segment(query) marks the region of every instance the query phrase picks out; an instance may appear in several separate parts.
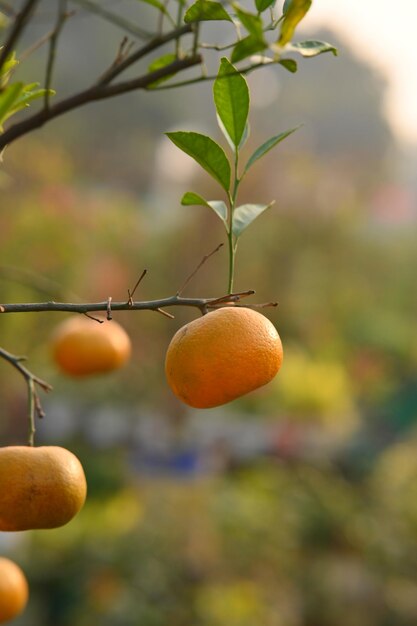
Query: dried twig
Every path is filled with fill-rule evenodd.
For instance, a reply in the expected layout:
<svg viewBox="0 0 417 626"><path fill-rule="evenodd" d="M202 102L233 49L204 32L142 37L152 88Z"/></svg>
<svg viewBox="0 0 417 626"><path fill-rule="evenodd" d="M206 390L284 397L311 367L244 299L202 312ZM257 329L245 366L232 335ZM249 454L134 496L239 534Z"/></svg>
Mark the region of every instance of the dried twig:
<svg viewBox="0 0 417 626"><path fill-rule="evenodd" d="M40 398L37 391L37 386L41 388L46 392L52 390L52 386L48 383L35 375L22 364L22 362L26 357L19 357L12 354L1 348L0 349L0 358L2 358L8 362L19 371L26 381L28 390L28 417L29 421L28 442L30 446L34 446L34 437L36 430L35 422L36 416L40 418L44 417L44 412L42 408Z"/></svg>
<svg viewBox="0 0 417 626"><path fill-rule="evenodd" d="M220 250L220 248L225 244L221 243L211 252L205 255L197 266L186 279L183 284L177 292L176 296L180 296L193 277L194 277L199 270L209 258Z"/></svg>
<svg viewBox="0 0 417 626"><path fill-rule="evenodd" d="M133 296L137 288L147 273L147 269L144 269L142 273L136 283L132 291L131 292L128 288L128 304L130 308L133 304Z"/></svg>
<svg viewBox="0 0 417 626"><path fill-rule="evenodd" d="M67 0L59 0L59 3L57 19L55 27L50 37L47 63L46 67L45 88L44 105L45 109L49 109L50 89L51 88L53 71L56 57L56 49L59 37L65 22L68 17L67 8Z"/></svg>

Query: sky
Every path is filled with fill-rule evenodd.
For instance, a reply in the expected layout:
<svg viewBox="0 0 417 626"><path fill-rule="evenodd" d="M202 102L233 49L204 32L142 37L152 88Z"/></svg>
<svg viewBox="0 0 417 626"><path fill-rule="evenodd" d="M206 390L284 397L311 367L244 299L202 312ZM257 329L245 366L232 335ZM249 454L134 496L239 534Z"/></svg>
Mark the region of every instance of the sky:
<svg viewBox="0 0 417 626"><path fill-rule="evenodd" d="M417 0L314 0L309 13L304 20L304 28L326 27L335 30L352 52L360 58L365 59L385 76L388 82L388 87L384 107L385 113L397 137L403 142L417 145Z"/></svg>

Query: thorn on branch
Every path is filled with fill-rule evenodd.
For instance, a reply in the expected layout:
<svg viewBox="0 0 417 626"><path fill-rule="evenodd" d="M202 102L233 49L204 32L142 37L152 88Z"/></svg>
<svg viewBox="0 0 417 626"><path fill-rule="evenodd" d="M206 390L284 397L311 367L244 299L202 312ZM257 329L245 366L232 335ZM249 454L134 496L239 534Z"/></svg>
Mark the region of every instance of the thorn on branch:
<svg viewBox="0 0 417 626"><path fill-rule="evenodd" d="M110 76L111 79L113 71L128 57L131 50L133 46L133 42L129 42L128 36L125 36L120 43L116 56L114 60L110 66L102 75L98 80L98 82L105 84Z"/></svg>
<svg viewBox="0 0 417 626"><path fill-rule="evenodd" d="M224 243L220 243L214 250L204 256L198 265L186 279L183 284L178 291L177 290L176 296L180 296L193 277L196 275L199 270L209 258L219 251L222 246L223 248Z"/></svg>
<svg viewBox="0 0 417 626"><path fill-rule="evenodd" d="M214 308L219 305L233 304L239 301L243 298L253 295L256 293L254 290L247 290L247 291L235 293L226 294L226 295L219 298L213 299L206 303L209 308Z"/></svg>
<svg viewBox="0 0 417 626"><path fill-rule="evenodd" d="M83 312L83 316L84 315L89 318L101 324L105 321L103 320L98 318L92 315L87 312Z"/></svg>
<svg viewBox="0 0 417 626"><path fill-rule="evenodd" d="M34 400L36 413L39 419L43 419L45 417L45 413L41 404L41 402L39 396L36 392L36 389L34 395Z"/></svg>
<svg viewBox="0 0 417 626"><path fill-rule="evenodd" d="M170 319L175 319L175 316L169 313L158 307L155 311L161 314Z"/></svg>
<svg viewBox="0 0 417 626"><path fill-rule="evenodd" d="M133 306L133 296L137 288L147 273L147 269L144 269L138 280L135 285L132 291L131 292L128 288L128 304L130 307Z"/></svg>
<svg viewBox="0 0 417 626"><path fill-rule="evenodd" d="M111 306L112 298L113 297L109 296L107 302L107 319L108 321L112 320L112 313Z"/></svg>

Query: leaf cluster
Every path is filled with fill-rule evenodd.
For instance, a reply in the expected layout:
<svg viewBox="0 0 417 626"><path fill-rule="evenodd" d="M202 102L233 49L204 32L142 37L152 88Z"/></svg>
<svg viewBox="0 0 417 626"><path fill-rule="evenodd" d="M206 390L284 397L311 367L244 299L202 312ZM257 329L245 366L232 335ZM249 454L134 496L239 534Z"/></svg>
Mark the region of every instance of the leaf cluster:
<svg viewBox="0 0 417 626"><path fill-rule="evenodd" d="M187 191L183 196L181 202L184 206L196 205L205 206L213 210L224 226L228 237L233 238L233 244L236 249L237 240L253 221L267 209L272 206L273 202L265 204L247 204L237 205L238 188L243 179L254 164L282 141L294 132L297 128L290 129L271 137L259 146L250 156L239 172L240 153L250 134L249 122L250 96L246 79L227 58L222 57L217 77L213 86L213 92L218 124L228 144L232 158L229 160L223 147L210 137L196 132L175 131L166 133L170 140L179 148L194 159L219 185L226 194L226 200L207 200L194 191Z"/></svg>
<svg viewBox="0 0 417 626"><path fill-rule="evenodd" d="M21 12L9 16L0 10L0 16L11 24L4 29L3 44L0 48L0 150L13 141L58 116L89 102L111 97L137 89L156 90L182 86L216 78L206 74L205 63L209 51L227 50L230 64L247 63L238 70L243 75L267 64L277 64L292 72L297 71L297 61L289 55L297 53L305 57L312 57L325 52L337 53L335 47L325 42L315 41L291 42L296 28L310 8L313 0L285 0L281 15L274 0L253 0L253 8L242 7L237 1L222 3L215 0L197 0L191 4L184 0L135 0L135 4L144 3L157 13L157 24L153 32L144 30L140 22L125 18L96 0L70 0L58 3L56 23L49 32L31 46L34 50L46 43L49 47L45 71L44 88L37 84L11 80L19 67L15 52L24 31L36 13L39 0L25 0ZM124 39L113 63L90 87L52 104L49 98L55 94L52 86L54 63L59 51L58 45L61 32L66 22L73 14L65 9L70 3L111 22L130 36L144 40L143 45ZM223 22L231 24L232 41L226 45L204 43L203 38L205 22ZM13 125L4 129L2 124L17 113L31 104L34 100L43 101L42 109L22 121L18 118ZM244 141L245 125L241 123L245 118L243 105L237 112L234 129L227 128L233 145ZM218 164L213 171L221 171L220 183L225 190L229 184L226 161L216 148L210 143L211 158ZM145 73L135 80L118 80L127 69L159 50L146 66ZM225 93L216 80L215 98L224 102L216 102L226 117L234 116L233 110L226 113L227 103ZM240 96L245 99L243 83L237 76L230 76L227 83L235 83L230 89L240 90ZM176 75L193 67L199 72L186 80L172 80ZM222 73L231 71L222 61ZM165 44L171 44L168 51Z"/></svg>

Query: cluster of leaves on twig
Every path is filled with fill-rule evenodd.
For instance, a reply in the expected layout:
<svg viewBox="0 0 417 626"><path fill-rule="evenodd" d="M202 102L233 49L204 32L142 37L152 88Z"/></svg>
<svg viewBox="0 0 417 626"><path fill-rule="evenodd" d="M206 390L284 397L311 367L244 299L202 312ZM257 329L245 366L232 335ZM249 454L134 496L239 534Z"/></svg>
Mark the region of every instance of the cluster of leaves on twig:
<svg viewBox="0 0 417 626"><path fill-rule="evenodd" d="M23 34L34 17L41 0L26 0L18 13L12 13L0 3L0 13L11 22L0 49L0 125L37 99L41 103L40 108L24 118L20 118L5 129L0 128L0 151L17 139L57 117L88 103L140 89L159 90L187 85L216 78L207 74L205 60L209 51L230 51L230 61L234 64L245 62L239 69L243 75L265 65L277 64L292 72L297 71L297 61L290 56L297 52L306 58L330 51L336 54L335 47L325 42L315 41L291 42L296 27L310 8L312 0L285 0L281 15L275 6L275 0L255 0L253 9L242 8L237 2L223 4L213 0L197 0L190 5L183 0L179 0L163 3L158 0L141 0L155 9L158 15L157 24L154 32L145 31L140 25L125 19L93 0L58 0L56 20L50 30L37 42L33 43L29 51L48 43L49 49L46 62L44 87L34 83L26 84L14 78L19 65L15 52ZM67 20L77 12L69 10L69 5L94 13L120 27L127 33L121 43L112 64L89 87L62 99L50 99L56 94L52 87L55 61L58 53L59 38ZM225 45L205 43L202 38L203 23L222 21L231 25L231 42ZM153 55L152 59L134 78L124 79L125 71ZM195 67L194 75L184 80L177 80L178 73ZM155 57L156 52L170 43L173 50ZM127 35L133 36L134 40L128 42Z"/></svg>
<svg viewBox="0 0 417 626"><path fill-rule="evenodd" d="M210 207L222 222L226 230L229 246L229 265L228 292L232 292L235 266L235 257L239 237L254 220L274 203L274 201L264 204L243 204L237 207L237 200L239 185L253 164L297 129L288 130L270 138L253 152L240 173L240 153L249 135L249 126L248 119L250 100L249 89L245 79L226 57L222 57L220 66L213 90L218 123L232 152L233 158L231 164L222 147L211 138L200 133L179 131L166 133L174 144L197 161L218 183L227 196L227 204L222 200L207 200L195 192L186 192L181 201L183 205L200 205Z"/></svg>

